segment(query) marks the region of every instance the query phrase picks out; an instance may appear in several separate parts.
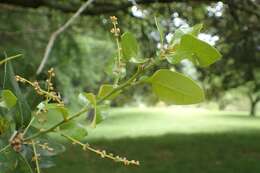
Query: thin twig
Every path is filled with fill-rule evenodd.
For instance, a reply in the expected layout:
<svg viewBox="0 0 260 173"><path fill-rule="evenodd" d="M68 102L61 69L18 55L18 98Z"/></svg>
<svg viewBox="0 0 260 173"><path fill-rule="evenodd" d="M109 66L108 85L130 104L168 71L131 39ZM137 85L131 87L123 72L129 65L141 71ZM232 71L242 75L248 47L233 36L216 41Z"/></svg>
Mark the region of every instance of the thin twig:
<svg viewBox="0 0 260 173"><path fill-rule="evenodd" d="M36 73L37 75L41 73L47 61L52 48L56 39L58 35L65 31L74 21L94 0L88 0L88 1L84 3L70 19L62 26L59 29L54 32L53 32L47 45L45 51L44 56L38 68Z"/></svg>
<svg viewBox="0 0 260 173"><path fill-rule="evenodd" d="M6 62L8 61L22 56L22 54L17 54L19 55L13 55L15 56L8 57L3 60L0 61L0 65L1 65Z"/></svg>
<svg viewBox="0 0 260 173"><path fill-rule="evenodd" d="M138 166L140 165L139 161L131 160L132 161L125 159L127 158L123 158L119 156L115 156L111 153L107 153L105 150L101 151L96 149L92 147L88 144L85 144L72 137L65 134L61 134L61 136L62 136L69 140L74 144L77 144L81 146L83 150L88 150L95 153L99 155L103 158L107 158L115 161L116 162L121 162L125 164L126 165L131 165L129 164Z"/></svg>
<svg viewBox="0 0 260 173"><path fill-rule="evenodd" d="M28 125L23 132L23 136L25 136L25 135L32 124L35 119L35 117L32 117L31 120Z"/></svg>

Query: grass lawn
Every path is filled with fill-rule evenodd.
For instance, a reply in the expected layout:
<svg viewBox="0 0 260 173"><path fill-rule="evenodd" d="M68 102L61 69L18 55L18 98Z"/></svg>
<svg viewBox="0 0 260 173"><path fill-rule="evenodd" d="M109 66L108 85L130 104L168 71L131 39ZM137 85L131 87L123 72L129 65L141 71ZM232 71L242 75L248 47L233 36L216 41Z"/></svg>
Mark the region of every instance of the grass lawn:
<svg viewBox="0 0 260 173"><path fill-rule="evenodd" d="M171 108L149 108L134 108L114 109L106 120L95 129L89 131L88 141L94 148L103 149L128 158L141 161L141 166L137 167L130 166L128 167L112 161L98 157L94 154L89 152L84 152L77 145L65 144L68 148L66 152L56 158L56 167L44 170L43 173L146 173L260 173L260 118L251 118L242 112L211 112L203 110L188 108L184 110L177 107Z"/></svg>

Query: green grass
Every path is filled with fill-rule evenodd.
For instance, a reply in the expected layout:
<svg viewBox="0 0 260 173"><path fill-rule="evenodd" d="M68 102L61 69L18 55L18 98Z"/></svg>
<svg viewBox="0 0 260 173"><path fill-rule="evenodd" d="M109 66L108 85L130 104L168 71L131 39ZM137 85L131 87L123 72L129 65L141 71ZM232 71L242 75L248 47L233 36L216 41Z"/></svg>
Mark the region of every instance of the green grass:
<svg viewBox="0 0 260 173"><path fill-rule="evenodd" d="M55 158L57 166L43 171L46 173L111 173L177 173L256 173L260 172L260 118L251 118L242 112L217 112L192 109L181 110L175 107L167 109L135 109L129 108L112 110L110 116L101 124L95 129L90 131L88 138L88 142L97 148L106 150L131 159L139 160L141 163L141 167L127 167L109 160L103 159L90 152L84 152L77 146L73 146L67 143L67 152Z"/></svg>

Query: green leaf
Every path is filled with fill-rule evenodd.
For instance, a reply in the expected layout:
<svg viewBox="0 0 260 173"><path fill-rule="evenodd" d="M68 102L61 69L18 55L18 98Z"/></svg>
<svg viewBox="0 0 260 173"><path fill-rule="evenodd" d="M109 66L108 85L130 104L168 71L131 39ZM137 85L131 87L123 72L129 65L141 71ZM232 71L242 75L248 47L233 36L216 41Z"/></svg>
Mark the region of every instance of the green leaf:
<svg viewBox="0 0 260 173"><path fill-rule="evenodd" d="M46 110L55 110L61 114L63 118L63 119L67 119L68 115L69 117L69 112L67 108L60 104L56 103L51 103L41 102L37 107L39 111L41 111L45 109Z"/></svg>
<svg viewBox="0 0 260 173"><path fill-rule="evenodd" d="M116 67L117 67L115 63L117 58L117 55L114 55L112 56L106 60L105 67L104 69L105 73L111 77L115 77L115 75L114 71Z"/></svg>
<svg viewBox="0 0 260 173"><path fill-rule="evenodd" d="M16 169L18 165L17 164L19 160L18 155L15 151L11 149L11 146L6 152L2 152L0 155L0 167L1 173L3 172L4 173L8 173L15 172L15 168ZM0 141L0 147L2 148L3 146L1 144L1 139ZM30 173L29 170L28 173Z"/></svg>
<svg viewBox="0 0 260 173"><path fill-rule="evenodd" d="M99 116L99 112L98 107L96 101L96 96L92 93L84 93L83 96L90 102L92 107L91 108L88 112L87 118L88 118L91 123L91 125L94 129L95 128L97 123L98 123L100 118ZM105 93L106 91L103 91L100 93L101 95ZM108 88L104 89L106 90Z"/></svg>
<svg viewBox="0 0 260 173"><path fill-rule="evenodd" d="M42 156L40 161L39 166L41 169L45 169L50 168L56 166L55 161L54 163L53 158L47 157Z"/></svg>
<svg viewBox="0 0 260 173"><path fill-rule="evenodd" d="M8 89L14 93L14 94L17 98L17 103L14 107L12 113L16 126L17 129L23 126L23 127L27 126L31 119L31 109L20 89L18 83L16 82L14 72L12 67L11 62L8 62L6 67L6 81L5 88Z"/></svg>
<svg viewBox="0 0 260 173"><path fill-rule="evenodd" d="M190 34L194 36L198 36L198 35L203 27L203 24L197 24L191 27L184 28L180 28L176 30L173 36L173 38L170 44L173 46L180 43L180 41L183 35L184 36L186 34Z"/></svg>
<svg viewBox="0 0 260 173"><path fill-rule="evenodd" d="M4 132L8 132L7 131L10 127L10 122L4 117L0 115L0 136L3 137L2 135L6 133Z"/></svg>
<svg viewBox="0 0 260 173"><path fill-rule="evenodd" d="M104 118L103 113L101 110L102 110L102 107L101 106L97 106L97 107L91 109L88 113L87 118L90 123L91 127L95 128L97 124L101 123L102 122Z"/></svg>
<svg viewBox="0 0 260 173"><path fill-rule="evenodd" d="M176 64L180 63L183 59L188 58L191 60L193 60L192 57L193 57L193 53L188 51L182 51L179 49L180 45L176 45L175 49L177 50L173 53L167 56L167 60L172 64ZM196 61L192 61L196 66L197 62Z"/></svg>
<svg viewBox="0 0 260 173"><path fill-rule="evenodd" d="M104 97L112 91L114 90L113 85L105 84L103 84L100 88L98 94L97 98L98 96L98 98L102 98ZM114 93L108 97L107 98L106 100L111 100L118 96L120 93L120 91Z"/></svg>
<svg viewBox="0 0 260 173"><path fill-rule="evenodd" d="M93 106L97 105L96 104L96 96L92 93L84 93L84 95Z"/></svg>
<svg viewBox="0 0 260 173"><path fill-rule="evenodd" d="M152 85L152 88L156 95L163 101L170 104L184 105L189 104L193 104L201 102L204 100L204 93L200 86L196 84L193 80L187 77L180 73L171 71L170 70L162 69L163 70L159 70L151 77L150 81Z"/></svg>
<svg viewBox="0 0 260 173"><path fill-rule="evenodd" d="M96 96L92 93L80 93L78 97L79 100L82 105L88 106L90 104L94 106L95 104L96 106Z"/></svg>
<svg viewBox="0 0 260 173"><path fill-rule="evenodd" d="M30 164L29 163L29 162L25 156L21 153L17 153L17 156L19 156L18 159L18 163L16 167L14 172L25 173L33 173L33 170Z"/></svg>
<svg viewBox="0 0 260 173"><path fill-rule="evenodd" d="M41 146L37 145L35 146L38 153L43 157L50 157L61 154L62 153L66 151L64 150L66 150L64 145L59 143L58 141L57 143L57 141L45 136L40 136L42 137L36 140L41 144L45 144L48 143L48 145L49 149L44 148Z"/></svg>
<svg viewBox="0 0 260 173"><path fill-rule="evenodd" d="M101 105L97 107L96 112L96 122L94 123L99 124L104 120L105 116L104 110L108 109L107 108L107 106L105 105Z"/></svg>
<svg viewBox="0 0 260 173"><path fill-rule="evenodd" d="M87 133L86 127L85 129L84 126L80 124L75 121L70 121L60 126L60 131L65 134L74 138L78 140L81 140L88 135L88 131Z"/></svg>
<svg viewBox="0 0 260 173"><path fill-rule="evenodd" d="M69 112L67 108L62 105L55 103L49 103L51 104L47 104L46 107L48 109L54 109L61 113L61 114L63 117L63 119L67 119L68 115L69 117Z"/></svg>
<svg viewBox="0 0 260 173"><path fill-rule="evenodd" d="M203 24L197 24L193 26L189 32L186 33L189 34L190 34L194 36L198 36L198 35L203 27Z"/></svg>
<svg viewBox="0 0 260 173"><path fill-rule="evenodd" d="M64 120L62 112L60 112L60 110L55 108L51 109L47 109L48 106L45 106L44 111L40 111L35 115L36 119L33 123L33 126L39 129L44 128L42 129L46 129L49 128L58 123Z"/></svg>
<svg viewBox="0 0 260 173"><path fill-rule="evenodd" d="M205 42L189 34L185 34L181 39L180 45L176 47L176 51L171 55L167 58L169 62L174 64L178 63L182 60L184 59L188 59L201 66L202 67L206 67L214 63L221 58L221 54L219 53L217 49Z"/></svg>
<svg viewBox="0 0 260 173"><path fill-rule="evenodd" d="M5 107L9 109L16 105L17 99L15 95L9 90L3 90L1 94L2 96L2 102L0 102L0 106Z"/></svg>
<svg viewBox="0 0 260 173"><path fill-rule="evenodd" d="M125 32L121 37L121 45L123 56L124 59L126 60L130 60L132 58L136 58L138 54L139 48L138 43L136 39L133 34L129 32Z"/></svg>
<svg viewBox="0 0 260 173"><path fill-rule="evenodd" d="M140 77L139 80L141 82L149 82L150 78L148 77L150 76L144 75Z"/></svg>
<svg viewBox="0 0 260 173"><path fill-rule="evenodd" d="M84 94L85 93L81 93L78 95L78 99L81 105L86 106L90 104L89 100L88 100Z"/></svg>

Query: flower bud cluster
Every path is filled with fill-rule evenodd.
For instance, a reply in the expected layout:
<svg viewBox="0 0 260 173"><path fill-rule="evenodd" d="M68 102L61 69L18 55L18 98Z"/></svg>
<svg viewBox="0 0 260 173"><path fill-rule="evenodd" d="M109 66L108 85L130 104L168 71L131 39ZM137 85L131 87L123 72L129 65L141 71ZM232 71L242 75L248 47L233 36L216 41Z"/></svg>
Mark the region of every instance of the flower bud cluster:
<svg viewBox="0 0 260 173"><path fill-rule="evenodd" d="M9 141L11 145L14 150L14 151L19 152L21 151L23 142L23 134L19 132L17 132Z"/></svg>
<svg viewBox="0 0 260 173"><path fill-rule="evenodd" d="M30 81L26 79L21 77L21 76L16 75L16 81L23 83L27 83L32 86L38 95L43 96L47 99L45 100L52 100L61 104L63 104L63 102L59 94L54 91L53 83L52 82L52 78L55 77L54 69L52 67L49 71L48 69L48 79L46 81L48 90L46 91L42 89L37 81L33 82Z"/></svg>
<svg viewBox="0 0 260 173"><path fill-rule="evenodd" d="M55 77L55 73L53 68L52 67L49 71L48 69L48 79L46 81L48 87L48 91L53 91L54 89L52 81L52 78Z"/></svg>
<svg viewBox="0 0 260 173"><path fill-rule="evenodd" d="M113 25L113 27L110 32L114 34L116 37L120 36L120 28L118 28L117 24L118 26L118 20L116 16L111 16L110 19Z"/></svg>

